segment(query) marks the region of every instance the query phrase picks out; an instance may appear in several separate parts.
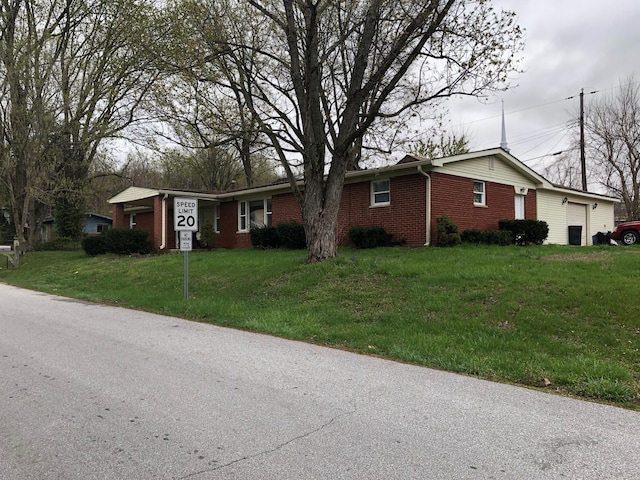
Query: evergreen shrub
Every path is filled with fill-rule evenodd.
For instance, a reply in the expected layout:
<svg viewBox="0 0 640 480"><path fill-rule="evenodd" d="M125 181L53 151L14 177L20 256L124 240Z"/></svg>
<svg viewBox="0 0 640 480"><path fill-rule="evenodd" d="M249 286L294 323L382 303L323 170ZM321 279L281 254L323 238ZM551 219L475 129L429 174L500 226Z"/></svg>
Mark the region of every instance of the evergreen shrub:
<svg viewBox="0 0 640 480"><path fill-rule="evenodd" d="M382 247L392 246L404 243L404 241L396 242L392 241L392 234L389 234L383 227L375 226L354 226L348 230L348 236L350 240L356 248L362 249Z"/></svg>
<svg viewBox="0 0 640 480"><path fill-rule="evenodd" d="M121 255L140 254L147 254L151 252L151 244L147 230L122 228L113 228L103 233L107 252Z"/></svg>
<svg viewBox="0 0 640 480"><path fill-rule="evenodd" d="M100 255L106 253L106 247L104 239L104 235L99 235L95 236L88 236L83 239L81 243L83 249L87 255L92 256Z"/></svg>
<svg viewBox="0 0 640 480"><path fill-rule="evenodd" d="M278 248L280 245L280 240L277 229L272 226L261 226L259 227L252 227L250 230L250 236L252 245L257 248Z"/></svg>
<svg viewBox="0 0 640 480"><path fill-rule="evenodd" d="M41 251L75 251L81 249L81 245L80 241L74 240L70 238L66 237L61 237L50 241L44 242L36 246L34 250Z"/></svg>
<svg viewBox="0 0 640 480"><path fill-rule="evenodd" d="M500 230L510 231L512 242L521 245L534 244L538 245L543 243L547 239L549 231L548 225L545 221L531 220L523 220L503 219L499 221L499 226Z"/></svg>
<svg viewBox="0 0 640 480"><path fill-rule="evenodd" d="M279 238L281 246L285 248L294 250L299 249L306 249L306 237L303 224L295 222L284 222L278 224L276 228Z"/></svg>
<svg viewBox="0 0 640 480"><path fill-rule="evenodd" d="M217 236L213 223L209 221L205 221L202 225L200 229L200 241L203 246L208 249L211 249L215 247L215 243Z"/></svg>
<svg viewBox="0 0 640 480"><path fill-rule="evenodd" d="M512 237L511 232L503 230L491 230L469 229L462 232L461 239L463 243L477 244L494 245L506 246L512 244Z"/></svg>
<svg viewBox="0 0 640 480"><path fill-rule="evenodd" d="M436 219L437 233L437 246L455 246L461 244L461 236L459 232L459 228L457 224L447 216L441 216Z"/></svg>

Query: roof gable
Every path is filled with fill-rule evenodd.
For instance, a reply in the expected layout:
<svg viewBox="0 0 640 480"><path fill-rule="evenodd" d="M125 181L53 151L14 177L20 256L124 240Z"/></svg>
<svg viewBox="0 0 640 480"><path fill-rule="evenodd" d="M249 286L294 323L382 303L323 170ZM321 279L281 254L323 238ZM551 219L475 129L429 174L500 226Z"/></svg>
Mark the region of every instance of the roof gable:
<svg viewBox="0 0 640 480"><path fill-rule="evenodd" d="M159 195L161 190L139 187L131 186L126 189L108 200L108 203L114 204L119 203L125 203L144 199L153 197Z"/></svg>
<svg viewBox="0 0 640 480"><path fill-rule="evenodd" d="M548 188L552 187L551 183L532 169L504 150L500 148L486 150L433 159L428 159L414 155L407 155L401 160L401 164L406 165L417 161L425 164L431 167L435 170L443 170L444 174L448 169L455 171L455 167L459 165L463 162L467 165L475 161L477 162L492 158L498 161L507 168L515 172L529 181L541 187Z"/></svg>

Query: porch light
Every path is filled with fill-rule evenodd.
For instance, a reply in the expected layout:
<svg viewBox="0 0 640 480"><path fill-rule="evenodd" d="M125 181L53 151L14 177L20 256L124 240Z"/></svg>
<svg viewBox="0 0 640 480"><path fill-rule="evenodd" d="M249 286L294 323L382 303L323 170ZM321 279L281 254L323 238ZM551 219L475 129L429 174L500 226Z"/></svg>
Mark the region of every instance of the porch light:
<svg viewBox="0 0 640 480"><path fill-rule="evenodd" d="M568 198L566 197L564 197L562 201L563 206L564 205L568 202Z"/></svg>

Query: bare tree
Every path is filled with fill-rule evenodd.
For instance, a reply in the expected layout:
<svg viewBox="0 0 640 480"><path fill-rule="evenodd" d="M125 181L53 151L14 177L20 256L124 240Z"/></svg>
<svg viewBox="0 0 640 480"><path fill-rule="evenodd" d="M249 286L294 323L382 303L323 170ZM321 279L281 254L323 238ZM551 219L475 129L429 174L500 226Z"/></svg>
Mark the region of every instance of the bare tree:
<svg viewBox="0 0 640 480"><path fill-rule="evenodd" d="M250 0L246 2L230 0L224 2L206 2L217 25L218 54L224 53L237 72L227 79L239 90L277 153L301 208L307 238L309 263L336 256L336 230L338 210L346 171L355 165L364 148L381 139L368 136L373 131L388 131L392 138L405 127L408 116L451 95L480 95L504 85L516 62L514 55L521 49L522 34L511 12L496 13L488 0L466 1L361 0L348 2L328 0ZM303 185L297 184L301 173L304 179Z"/></svg>
<svg viewBox="0 0 640 480"><path fill-rule="evenodd" d="M640 85L633 77L629 77L614 93L606 95L587 108L585 115L585 122L587 157L590 178L606 188L609 193L620 198L625 206L628 220L640 220Z"/></svg>
<svg viewBox="0 0 640 480"><path fill-rule="evenodd" d="M578 190L582 188L581 181L581 168L579 159L575 152L579 150L579 146L568 151L556 154L552 161L545 166L543 170L544 177L557 185Z"/></svg>

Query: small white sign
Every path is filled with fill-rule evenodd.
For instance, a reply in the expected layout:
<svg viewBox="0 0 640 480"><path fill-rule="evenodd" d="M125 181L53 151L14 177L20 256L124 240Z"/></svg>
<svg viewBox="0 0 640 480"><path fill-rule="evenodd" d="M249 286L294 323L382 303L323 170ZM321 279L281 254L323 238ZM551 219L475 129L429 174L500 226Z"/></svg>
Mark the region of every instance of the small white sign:
<svg viewBox="0 0 640 480"><path fill-rule="evenodd" d="M179 233L180 247L180 251L191 251L192 249L192 232L190 231L180 231Z"/></svg>
<svg viewBox="0 0 640 480"><path fill-rule="evenodd" d="M174 198L174 230L179 231L185 231L194 232L198 230L198 199L180 198Z"/></svg>

